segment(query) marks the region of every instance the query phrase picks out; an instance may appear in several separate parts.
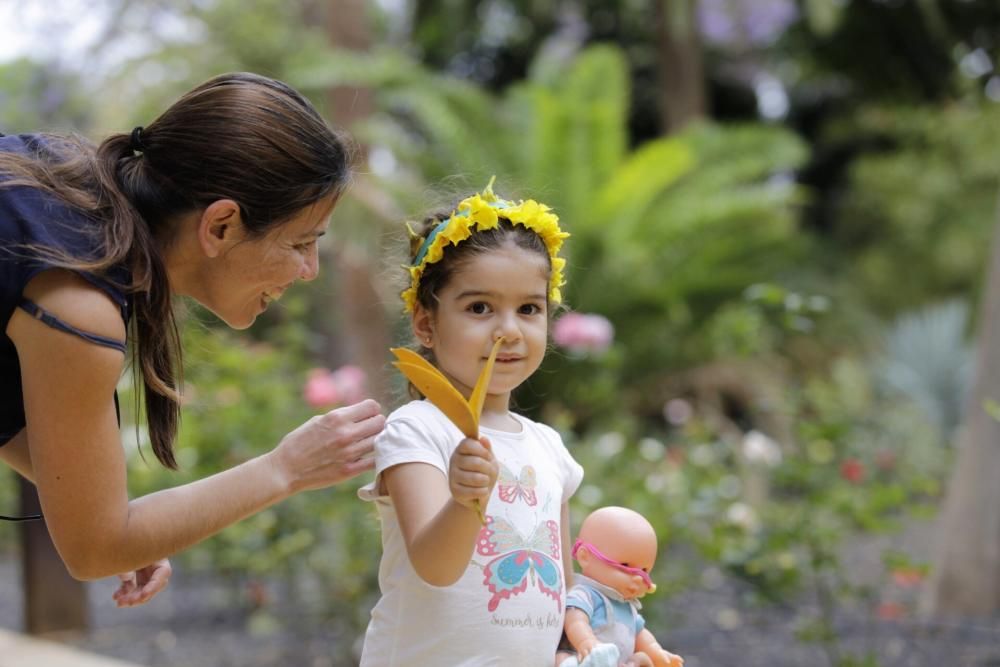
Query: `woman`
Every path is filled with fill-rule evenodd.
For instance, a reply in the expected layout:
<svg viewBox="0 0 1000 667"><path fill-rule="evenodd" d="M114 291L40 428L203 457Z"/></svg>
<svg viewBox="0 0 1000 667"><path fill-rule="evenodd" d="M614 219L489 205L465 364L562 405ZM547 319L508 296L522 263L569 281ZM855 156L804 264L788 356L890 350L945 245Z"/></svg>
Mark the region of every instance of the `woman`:
<svg viewBox="0 0 1000 667"><path fill-rule="evenodd" d="M165 558L295 493L341 482L372 468L372 439L385 426L379 405L371 399L315 417L290 433L269 453L208 478L129 501L126 488L126 464L120 441L115 387L124 368L126 336L131 344L133 369L143 389L148 428L154 454L166 467L176 467L172 446L178 422L180 350L171 301L176 294L191 297L234 328L244 329L294 282L317 277L317 239L326 232L329 215L349 180L349 163L344 144L303 97L284 84L255 74L221 75L190 91L147 127L111 136L95 147L77 138L48 135L0 136L0 400L0 458L36 485L49 532L71 575L82 580L119 574L123 583L114 596L121 607L144 603L166 585L171 569Z"/></svg>

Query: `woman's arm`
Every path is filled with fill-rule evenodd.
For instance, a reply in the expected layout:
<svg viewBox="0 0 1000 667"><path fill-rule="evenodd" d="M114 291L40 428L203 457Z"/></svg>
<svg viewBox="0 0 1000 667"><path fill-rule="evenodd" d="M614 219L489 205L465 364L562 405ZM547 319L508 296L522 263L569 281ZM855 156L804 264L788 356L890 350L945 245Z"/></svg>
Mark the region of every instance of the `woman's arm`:
<svg viewBox="0 0 1000 667"><path fill-rule="evenodd" d="M299 491L337 483L371 468L372 439L385 425L376 402L368 401L316 417L286 436L275 450L208 478L129 501L126 486L126 467L112 397L124 363L123 354L49 327L17 309L6 330L16 346L21 364L30 463L53 542L73 577L93 579L142 568L198 542L224 528ZM80 330L118 339L126 337L117 306L103 293L72 274L60 271L43 273L28 286L24 295Z"/></svg>
<svg viewBox="0 0 1000 667"><path fill-rule="evenodd" d="M27 442L26 429L22 429L16 436L2 446L0 446L0 459L24 477L30 481L34 481L34 479Z"/></svg>

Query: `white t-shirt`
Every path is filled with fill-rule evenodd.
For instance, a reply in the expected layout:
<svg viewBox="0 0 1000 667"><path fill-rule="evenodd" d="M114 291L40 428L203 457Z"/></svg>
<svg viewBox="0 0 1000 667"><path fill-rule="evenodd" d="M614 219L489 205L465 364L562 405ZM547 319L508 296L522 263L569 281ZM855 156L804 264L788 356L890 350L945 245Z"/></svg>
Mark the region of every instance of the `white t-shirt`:
<svg viewBox="0 0 1000 667"><path fill-rule="evenodd" d="M463 436L447 417L429 401L413 401L390 414L384 432L375 440L376 481L359 490L359 497L375 502L381 519L383 552L379 570L381 598L372 611L360 667L485 667L490 666L551 667L563 626L566 593L561 544L561 507L578 488L584 472L552 428L512 413L522 429L516 434L482 427L502 468L485 512L488 524L482 529L464 575L451 587L435 587L421 580L410 563L391 499L377 494L378 476L386 469L402 463L421 462L435 466L446 475L451 454Z"/></svg>

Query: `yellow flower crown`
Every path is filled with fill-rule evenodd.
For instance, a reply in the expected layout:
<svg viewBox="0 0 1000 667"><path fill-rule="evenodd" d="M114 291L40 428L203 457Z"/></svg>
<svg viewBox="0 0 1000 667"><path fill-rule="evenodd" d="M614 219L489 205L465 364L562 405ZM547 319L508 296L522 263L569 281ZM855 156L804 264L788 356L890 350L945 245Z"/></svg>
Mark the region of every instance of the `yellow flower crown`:
<svg viewBox="0 0 1000 667"><path fill-rule="evenodd" d="M521 201L517 203L496 197L492 189L493 177L482 193L477 193L460 202L451 216L430 231L415 256L411 265L407 267L411 277L411 286L401 293L405 312L412 312L417 301L417 293L421 278L427 266L441 261L446 245L457 245L471 236L474 227L478 230L487 230L497 227L500 216L533 231L543 240L550 258L551 270L548 297L554 303L561 302L561 286L565 283L562 273L566 260L557 256L564 239L571 235L560 230L557 216L545 205L532 200Z"/></svg>

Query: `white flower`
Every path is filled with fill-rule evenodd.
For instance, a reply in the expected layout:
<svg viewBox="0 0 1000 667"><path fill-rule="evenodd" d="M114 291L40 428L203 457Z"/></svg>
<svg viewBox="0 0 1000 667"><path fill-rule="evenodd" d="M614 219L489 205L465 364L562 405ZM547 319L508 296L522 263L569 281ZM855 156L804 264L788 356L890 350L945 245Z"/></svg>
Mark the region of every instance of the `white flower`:
<svg viewBox="0 0 1000 667"><path fill-rule="evenodd" d="M730 505L726 513L726 517L729 522L742 528L747 531L752 531L757 527L758 523L756 512L747 503L737 502Z"/></svg>
<svg viewBox="0 0 1000 667"><path fill-rule="evenodd" d="M690 452L689 459L694 465L706 467L714 463L716 457L711 445L702 443L692 448Z"/></svg>
<svg viewBox="0 0 1000 667"><path fill-rule="evenodd" d="M680 426L689 421L693 414L693 409L690 403L684 399L676 398L668 401L664 406L663 411L664 417L668 423L674 426Z"/></svg>
<svg viewBox="0 0 1000 667"><path fill-rule="evenodd" d="M653 494L656 494L664 490L667 486L667 479L665 475L659 474L651 474L645 478L645 484L646 490Z"/></svg>
<svg viewBox="0 0 1000 667"><path fill-rule="evenodd" d="M745 434L742 444L744 458L751 464L762 464L771 467L777 466L781 462L782 456L780 447L773 439L758 431L752 430Z"/></svg>
<svg viewBox="0 0 1000 667"><path fill-rule="evenodd" d="M596 450L599 455L606 459L615 456L623 450L625 445L625 439L622 433L612 431L603 434L598 437L596 441Z"/></svg>
<svg viewBox="0 0 1000 667"><path fill-rule="evenodd" d="M661 442L653 438L648 437L642 439L639 443L639 452L641 457L646 460L652 462L658 461L664 457L665 447Z"/></svg>

